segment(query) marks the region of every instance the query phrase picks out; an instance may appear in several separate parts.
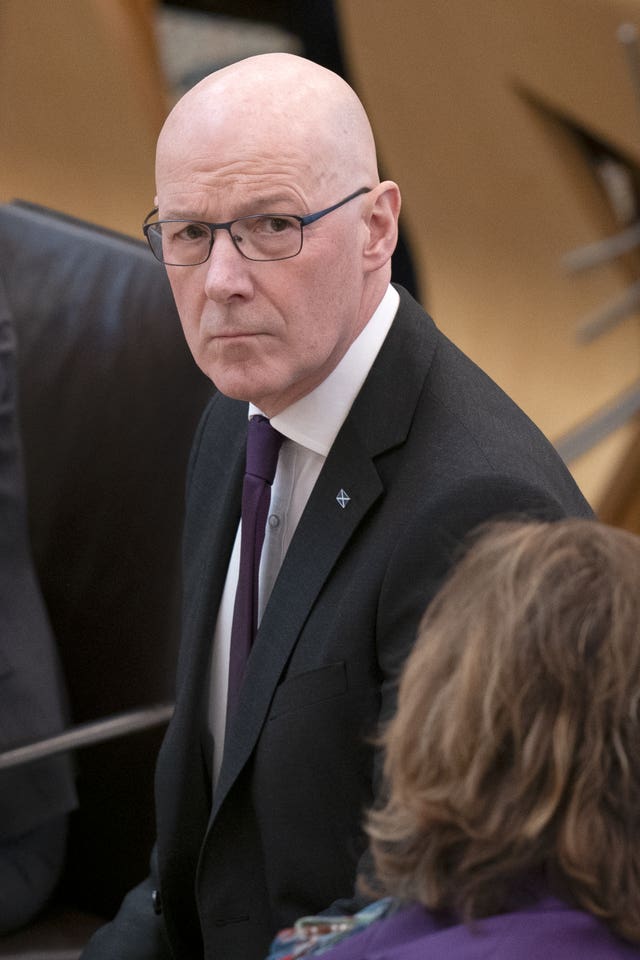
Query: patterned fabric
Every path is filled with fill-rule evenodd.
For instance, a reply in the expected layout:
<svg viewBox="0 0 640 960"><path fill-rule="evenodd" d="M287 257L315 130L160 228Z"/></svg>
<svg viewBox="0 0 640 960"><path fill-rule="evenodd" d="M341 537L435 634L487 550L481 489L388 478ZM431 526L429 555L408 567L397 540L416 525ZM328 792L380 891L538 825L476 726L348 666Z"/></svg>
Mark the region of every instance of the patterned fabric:
<svg viewBox="0 0 640 960"><path fill-rule="evenodd" d="M318 956L334 947L348 937L364 929L372 923L393 913L399 904L392 898L385 898L372 903L356 914L348 916L310 916L299 919L293 927L282 930L273 941L266 960L298 960L303 957Z"/></svg>

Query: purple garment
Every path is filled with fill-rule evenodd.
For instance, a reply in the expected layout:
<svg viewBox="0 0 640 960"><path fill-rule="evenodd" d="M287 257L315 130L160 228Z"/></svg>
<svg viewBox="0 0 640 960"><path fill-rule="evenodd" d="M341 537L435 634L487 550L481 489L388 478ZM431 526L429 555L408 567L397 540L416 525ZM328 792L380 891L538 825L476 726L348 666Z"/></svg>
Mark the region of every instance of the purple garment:
<svg viewBox="0 0 640 960"><path fill-rule="evenodd" d="M463 925L448 925L419 905L412 905L385 919L375 923L322 955L322 960L586 960L639 960L640 945L634 946L615 937L607 927L588 913L574 909L554 898L547 897L528 908L479 920L471 927Z"/></svg>

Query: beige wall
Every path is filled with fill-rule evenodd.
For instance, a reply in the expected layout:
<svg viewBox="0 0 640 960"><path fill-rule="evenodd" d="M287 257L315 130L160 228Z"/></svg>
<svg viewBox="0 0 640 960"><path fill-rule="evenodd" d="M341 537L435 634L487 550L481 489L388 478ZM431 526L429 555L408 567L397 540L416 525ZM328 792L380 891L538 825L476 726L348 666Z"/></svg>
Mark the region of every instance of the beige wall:
<svg viewBox="0 0 640 960"><path fill-rule="evenodd" d="M617 31L624 20L640 24L639 0L487 0L340 0L338 6L352 78L372 117L386 171L402 185L406 221L429 306L440 326L507 389L552 439L557 440L640 381L640 329L637 312L589 344L580 343L577 333L581 320L640 278L639 252L586 272L572 275L563 264L567 252L620 230L609 200L568 126L571 121L617 149L640 172L640 107ZM570 466L594 505L603 497L631 438L628 426Z"/></svg>
<svg viewBox="0 0 640 960"><path fill-rule="evenodd" d="M155 141L166 111L164 85L156 55L153 21L154 0L1 0L0 13L0 203L19 197L140 237L140 224L153 202Z"/></svg>

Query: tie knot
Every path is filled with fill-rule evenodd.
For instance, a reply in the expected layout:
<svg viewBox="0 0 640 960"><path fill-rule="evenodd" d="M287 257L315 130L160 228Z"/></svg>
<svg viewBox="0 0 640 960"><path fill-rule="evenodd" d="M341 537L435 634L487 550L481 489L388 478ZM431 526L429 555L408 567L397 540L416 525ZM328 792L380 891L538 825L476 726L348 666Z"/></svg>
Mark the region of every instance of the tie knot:
<svg viewBox="0 0 640 960"><path fill-rule="evenodd" d="M272 427L269 420L265 417L258 415L250 418L248 427L246 461L246 473L257 477L267 483L272 484L275 474L280 446L284 438L276 429Z"/></svg>

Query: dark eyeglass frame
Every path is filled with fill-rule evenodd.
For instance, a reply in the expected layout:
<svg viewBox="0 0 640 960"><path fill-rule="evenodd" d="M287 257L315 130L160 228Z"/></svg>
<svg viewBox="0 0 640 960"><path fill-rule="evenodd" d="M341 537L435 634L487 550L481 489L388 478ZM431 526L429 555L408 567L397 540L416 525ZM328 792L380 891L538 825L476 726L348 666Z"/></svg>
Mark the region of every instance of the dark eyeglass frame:
<svg viewBox="0 0 640 960"><path fill-rule="evenodd" d="M302 216L280 212L272 213L256 214L237 218L231 221L216 223L190 219L168 219L149 222L150 218L157 214L159 208L154 208L145 218L142 228L144 234L155 258L165 265L172 266L195 266L204 263L209 259L214 243L216 230L223 229L228 232L234 246L244 259L254 262L270 262L289 259L299 255L303 246L303 227L313 223L357 197L371 192L372 188L362 187L336 203L320 211ZM272 218L284 217L297 221L300 227L300 244L296 253L281 257L264 259L249 257L238 245L231 229L238 222L255 219L261 217ZM168 262L157 255L151 242L149 235L150 229L165 223L192 223L207 227L210 233L209 240L209 247L206 257L191 264L177 264Z"/></svg>

